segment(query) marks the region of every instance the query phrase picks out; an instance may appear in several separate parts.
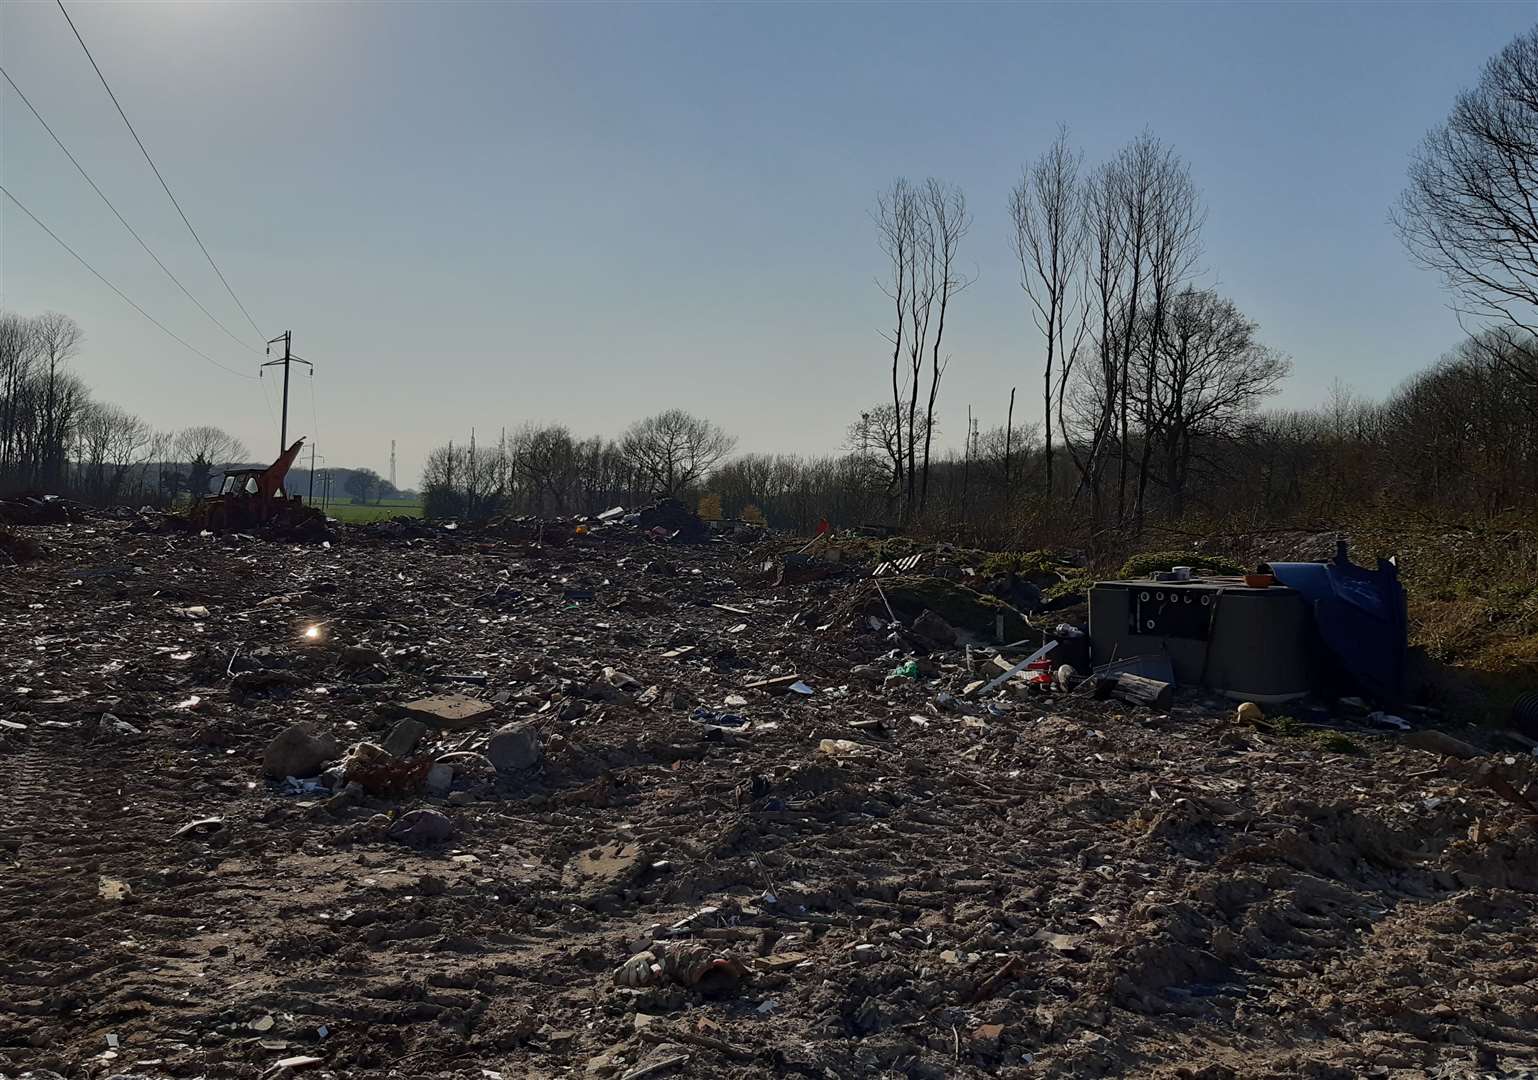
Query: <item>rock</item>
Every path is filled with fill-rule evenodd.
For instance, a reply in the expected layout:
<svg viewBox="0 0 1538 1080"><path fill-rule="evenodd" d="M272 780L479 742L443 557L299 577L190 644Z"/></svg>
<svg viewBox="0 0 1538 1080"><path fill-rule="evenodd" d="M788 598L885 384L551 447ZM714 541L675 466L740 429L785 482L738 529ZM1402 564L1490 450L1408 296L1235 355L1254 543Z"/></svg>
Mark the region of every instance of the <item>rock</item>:
<svg viewBox="0 0 1538 1080"><path fill-rule="evenodd" d="M956 629L943 618L931 610L925 609L912 624L913 632L936 646L951 647L955 645L958 638Z"/></svg>
<svg viewBox="0 0 1538 1080"><path fill-rule="evenodd" d="M641 684L637 679L620 669L607 665L604 669L604 679L612 686L622 690L641 690Z"/></svg>
<svg viewBox="0 0 1538 1080"><path fill-rule="evenodd" d="M435 797L442 797L448 793L452 785L456 773L452 764L436 763L429 768L425 780L425 787L428 794Z"/></svg>
<svg viewBox="0 0 1538 1080"><path fill-rule="evenodd" d="M263 669L239 672L232 680L229 689L231 700L237 704L243 704L249 697L266 694L271 691L299 688L305 685L305 680L296 674L282 670Z"/></svg>
<svg viewBox="0 0 1538 1080"><path fill-rule="evenodd" d="M296 723L281 733L268 744L263 754L263 772L266 777L273 779L313 777L319 773L323 765L337 756L339 747L330 732L316 730L310 723Z"/></svg>
<svg viewBox="0 0 1538 1080"><path fill-rule="evenodd" d="M875 685L881 685L887 676L887 670L878 666L866 664L853 667L850 672L852 677L861 681Z"/></svg>
<svg viewBox="0 0 1538 1080"><path fill-rule="evenodd" d="M344 667L355 670L376 666L383 667L387 666L387 661L384 655L377 649L361 646L347 646L341 650L340 661Z"/></svg>
<svg viewBox="0 0 1538 1080"><path fill-rule="evenodd" d="M562 721L570 721L579 719L586 714L588 707L586 702L579 699L573 698L563 703L557 714L557 718Z"/></svg>
<svg viewBox="0 0 1538 1080"><path fill-rule="evenodd" d="M362 784L355 781L347 784L333 796L322 804L326 813L338 814L361 804L366 794Z"/></svg>
<svg viewBox="0 0 1538 1080"><path fill-rule="evenodd" d="M443 731L458 731L475 727L495 710L490 703L464 695L454 694L445 694L427 697L406 703L403 707L409 715Z"/></svg>
<svg viewBox="0 0 1538 1080"><path fill-rule="evenodd" d="M416 719L408 718L399 721L391 730L382 744L384 750L396 757L405 757L410 755L428 732L427 725Z"/></svg>
<svg viewBox="0 0 1538 1080"><path fill-rule="evenodd" d="M409 812L396 821L388 830L386 835L391 839L399 840L415 847L425 847L446 843L454 837L455 829L452 820L438 811L427 809L417 809Z"/></svg>
<svg viewBox="0 0 1538 1080"><path fill-rule="evenodd" d="M486 756L500 773L530 768L538 762L542 755L542 749L537 735L533 728L526 724L512 723L499 728L489 739L486 749Z"/></svg>
<svg viewBox="0 0 1538 1080"><path fill-rule="evenodd" d="M1247 701L1242 703L1237 707L1235 716L1237 723L1253 725L1264 720L1264 713L1260 706L1253 702Z"/></svg>

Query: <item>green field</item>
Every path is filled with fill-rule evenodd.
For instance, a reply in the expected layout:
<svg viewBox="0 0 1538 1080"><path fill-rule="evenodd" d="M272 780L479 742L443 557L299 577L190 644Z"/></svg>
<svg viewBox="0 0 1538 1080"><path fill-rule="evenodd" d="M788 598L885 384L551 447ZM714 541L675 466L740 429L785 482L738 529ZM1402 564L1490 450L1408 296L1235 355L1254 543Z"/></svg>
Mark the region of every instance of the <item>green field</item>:
<svg viewBox="0 0 1538 1080"><path fill-rule="evenodd" d="M344 522L353 523L365 523L389 519L399 516L421 517L422 507L419 500L393 500L387 499L375 504L357 505L345 500L334 500L324 509L328 516Z"/></svg>

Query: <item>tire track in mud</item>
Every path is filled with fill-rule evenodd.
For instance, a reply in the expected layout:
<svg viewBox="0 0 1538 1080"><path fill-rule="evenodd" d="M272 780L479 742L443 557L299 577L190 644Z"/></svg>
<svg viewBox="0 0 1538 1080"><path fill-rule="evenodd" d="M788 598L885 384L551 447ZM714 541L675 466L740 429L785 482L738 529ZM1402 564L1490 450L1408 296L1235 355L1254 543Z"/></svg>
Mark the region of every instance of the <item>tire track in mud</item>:
<svg viewBox="0 0 1538 1080"><path fill-rule="evenodd" d="M28 745L5 764L9 779L0 795L0 829L5 867L0 873L0 924L8 929L0 948L0 1052L48 1046L58 1031L52 1026L77 1010L93 978L120 965L123 956L100 940L122 925L120 905L103 897L103 881L120 876L137 844L121 830L134 828L114 776L103 776L103 763L91 759L97 748L74 743L69 735L34 735ZM124 767L116 775L130 777L133 770Z"/></svg>

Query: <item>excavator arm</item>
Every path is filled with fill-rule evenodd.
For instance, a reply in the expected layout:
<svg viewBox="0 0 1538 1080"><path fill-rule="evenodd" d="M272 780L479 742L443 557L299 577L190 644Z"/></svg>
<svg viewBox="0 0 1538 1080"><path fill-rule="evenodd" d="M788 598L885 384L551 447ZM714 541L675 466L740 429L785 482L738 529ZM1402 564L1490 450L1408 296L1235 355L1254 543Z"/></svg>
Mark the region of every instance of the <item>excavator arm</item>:
<svg viewBox="0 0 1538 1080"><path fill-rule="evenodd" d="M283 487L284 481L304 442L302 437L288 448L275 462L262 472L258 478L258 495L263 498L270 499Z"/></svg>

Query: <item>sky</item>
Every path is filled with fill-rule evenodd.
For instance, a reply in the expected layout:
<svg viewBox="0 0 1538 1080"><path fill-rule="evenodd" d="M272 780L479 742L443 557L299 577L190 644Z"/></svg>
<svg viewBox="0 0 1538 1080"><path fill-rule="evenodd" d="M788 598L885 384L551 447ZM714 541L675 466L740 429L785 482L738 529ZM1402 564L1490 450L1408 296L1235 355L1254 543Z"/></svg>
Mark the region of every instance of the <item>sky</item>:
<svg viewBox="0 0 1538 1080"><path fill-rule="evenodd" d="M1379 397L1461 338L1441 281L1409 260L1388 221L1412 151L1494 53L1538 19L1538 3L930 4L65 3L134 127L260 333L242 317L151 173L55 2L0 3L0 63L114 203L195 296L242 340L228 338L169 281L104 206L7 85L0 93L0 182L104 276L173 331L230 369L254 375L265 339L292 329L295 352L316 365L291 388L290 435L311 435L325 465L387 469L394 439L401 487L415 484L431 447L532 422L562 422L579 434L618 434L629 422L676 405L736 433L741 451L836 452L860 411L882 400L890 359L872 202L896 176L937 177L963 188L974 220L960 253L975 280L948 312L940 437L959 446L970 405L985 428L1002 424L1011 386L1021 387L1016 422L1037 420L1042 345L1030 321L1011 244L1007 193L1063 123L1094 164L1147 128L1187 160L1207 211L1199 283L1229 295L1295 363L1279 405L1319 404L1335 379ZM0 197L0 307L21 313L68 312L86 332L75 368L97 394L167 429L212 422L241 437L258 458L277 453L276 382L230 375L170 339L83 268L8 200Z"/></svg>

